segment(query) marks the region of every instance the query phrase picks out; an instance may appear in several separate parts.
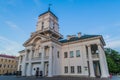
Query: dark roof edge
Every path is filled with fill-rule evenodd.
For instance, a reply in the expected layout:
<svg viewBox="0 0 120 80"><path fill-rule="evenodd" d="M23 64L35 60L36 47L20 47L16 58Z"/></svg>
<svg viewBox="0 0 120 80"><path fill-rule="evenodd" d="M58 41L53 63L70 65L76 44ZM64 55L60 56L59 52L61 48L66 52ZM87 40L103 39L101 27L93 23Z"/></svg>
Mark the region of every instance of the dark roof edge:
<svg viewBox="0 0 120 80"><path fill-rule="evenodd" d="M38 16L39 17L49 12L50 13L58 19L58 17L51 11L49 10L43 13Z"/></svg>
<svg viewBox="0 0 120 80"><path fill-rule="evenodd" d="M25 52L25 50L21 50L21 51L18 52L20 53Z"/></svg>
<svg viewBox="0 0 120 80"><path fill-rule="evenodd" d="M104 46L106 46L106 44L102 35L100 36L101 38L100 39Z"/></svg>
<svg viewBox="0 0 120 80"><path fill-rule="evenodd" d="M81 38L75 37L71 40L72 39L69 40L65 39L58 41L62 43L72 42L80 40L84 40L85 39L97 37L102 36L100 35L82 35L84 36L79 37Z"/></svg>

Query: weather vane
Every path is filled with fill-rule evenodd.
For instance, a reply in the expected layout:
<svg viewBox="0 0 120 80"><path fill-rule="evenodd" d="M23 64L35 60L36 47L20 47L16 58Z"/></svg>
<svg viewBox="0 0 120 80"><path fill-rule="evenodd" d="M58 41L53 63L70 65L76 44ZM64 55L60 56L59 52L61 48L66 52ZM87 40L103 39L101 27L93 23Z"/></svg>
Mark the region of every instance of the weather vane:
<svg viewBox="0 0 120 80"><path fill-rule="evenodd" d="M48 11L50 11L50 7L53 5L49 3L48 7Z"/></svg>

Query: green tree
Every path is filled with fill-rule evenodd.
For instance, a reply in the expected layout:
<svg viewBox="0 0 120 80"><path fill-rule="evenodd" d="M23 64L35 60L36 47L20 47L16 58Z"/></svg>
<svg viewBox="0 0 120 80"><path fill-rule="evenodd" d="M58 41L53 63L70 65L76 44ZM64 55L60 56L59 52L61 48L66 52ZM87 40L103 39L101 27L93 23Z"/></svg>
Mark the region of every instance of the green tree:
<svg viewBox="0 0 120 80"><path fill-rule="evenodd" d="M110 73L120 73L120 53L112 49L108 48L106 48L105 51L107 61L108 65L108 68Z"/></svg>

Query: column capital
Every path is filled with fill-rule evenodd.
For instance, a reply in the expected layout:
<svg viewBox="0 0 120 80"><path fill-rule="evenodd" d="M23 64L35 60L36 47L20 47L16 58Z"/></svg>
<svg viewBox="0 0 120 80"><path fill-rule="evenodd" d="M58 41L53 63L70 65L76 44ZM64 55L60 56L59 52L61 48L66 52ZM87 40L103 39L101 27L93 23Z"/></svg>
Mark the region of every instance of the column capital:
<svg viewBox="0 0 120 80"><path fill-rule="evenodd" d="M91 47L91 44L89 44L85 46L90 47Z"/></svg>
<svg viewBox="0 0 120 80"><path fill-rule="evenodd" d="M99 43L96 45L101 46L101 44Z"/></svg>
<svg viewBox="0 0 120 80"><path fill-rule="evenodd" d="M42 49L43 49L46 47L44 46L39 47Z"/></svg>
<svg viewBox="0 0 120 80"><path fill-rule="evenodd" d="M54 46L52 45L50 45L48 46L54 48Z"/></svg>
<svg viewBox="0 0 120 80"><path fill-rule="evenodd" d="M105 46L99 43L97 45L102 47Z"/></svg>

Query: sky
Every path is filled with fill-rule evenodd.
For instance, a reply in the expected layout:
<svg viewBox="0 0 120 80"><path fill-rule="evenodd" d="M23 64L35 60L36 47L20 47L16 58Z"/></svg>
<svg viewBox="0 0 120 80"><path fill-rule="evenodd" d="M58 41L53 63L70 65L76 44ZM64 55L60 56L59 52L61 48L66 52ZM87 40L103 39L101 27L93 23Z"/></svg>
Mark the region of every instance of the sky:
<svg viewBox="0 0 120 80"><path fill-rule="evenodd" d="M65 39L67 35L77 35L78 32L81 32L83 36L84 34L97 35L102 35L106 43L106 47L114 49L120 52L120 6L120 0L0 0L0 53L5 54L13 55L17 55L19 54L18 51L24 50L23 43L30 38L30 35L31 33L36 31L36 26L38 18L38 16L48 10L48 6L49 2L51 5L52 3L51 10L59 19L60 34L61 33Z"/></svg>

